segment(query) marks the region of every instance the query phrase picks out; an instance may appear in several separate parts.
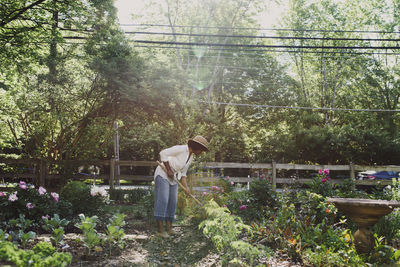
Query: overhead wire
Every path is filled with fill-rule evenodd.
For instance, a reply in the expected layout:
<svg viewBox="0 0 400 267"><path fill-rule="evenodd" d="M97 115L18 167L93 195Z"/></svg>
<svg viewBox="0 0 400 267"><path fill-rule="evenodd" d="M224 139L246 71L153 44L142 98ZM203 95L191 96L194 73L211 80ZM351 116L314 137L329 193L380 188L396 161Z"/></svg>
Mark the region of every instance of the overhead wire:
<svg viewBox="0 0 400 267"><path fill-rule="evenodd" d="M179 25L157 24L135 24L123 23L119 26L130 27L165 27L172 28L170 27L179 28L188 28L211 29L235 30L248 30L271 31L280 31L303 32L320 32L343 33L363 33L384 34L399 34L400 31L387 31L365 30L332 30L310 29L301 29L279 28L268 28L246 27L230 27L210 26L188 25Z"/></svg>
<svg viewBox="0 0 400 267"><path fill-rule="evenodd" d="M314 37L292 36L273 36L251 35L238 35L226 34L228 35L220 34L203 34L187 33L165 32L154 32L132 31L124 31L125 34L149 35L156 35L177 36L200 37L209 37L238 38L261 39L272 39L295 40L309 40L344 41L374 41L379 42L388 41L398 42L400 39L398 38L348 38L326 37Z"/></svg>
<svg viewBox="0 0 400 267"><path fill-rule="evenodd" d="M341 108L337 108L317 107L313 107L293 106L271 105L241 103L233 103L214 101L208 101L198 100L197 102L209 104L226 105L233 106L246 107L263 108L284 109L288 109L309 110L332 111L348 111L369 112L400 112L400 109L392 109L394 110L388 109L361 109Z"/></svg>

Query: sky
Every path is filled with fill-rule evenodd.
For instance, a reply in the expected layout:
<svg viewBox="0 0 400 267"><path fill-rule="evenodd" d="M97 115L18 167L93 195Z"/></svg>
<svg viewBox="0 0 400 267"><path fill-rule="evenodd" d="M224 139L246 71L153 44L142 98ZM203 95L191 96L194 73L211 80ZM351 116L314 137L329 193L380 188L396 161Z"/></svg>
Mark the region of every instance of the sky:
<svg viewBox="0 0 400 267"><path fill-rule="evenodd" d="M118 16L120 24L124 24L135 23L131 18L131 13L141 13L145 6L145 0L115 0L115 4L118 10ZM288 0L280 0L281 4L279 6L275 1L271 1L267 11L262 14L257 18L262 28L273 28L277 23L277 21L283 13L288 7Z"/></svg>

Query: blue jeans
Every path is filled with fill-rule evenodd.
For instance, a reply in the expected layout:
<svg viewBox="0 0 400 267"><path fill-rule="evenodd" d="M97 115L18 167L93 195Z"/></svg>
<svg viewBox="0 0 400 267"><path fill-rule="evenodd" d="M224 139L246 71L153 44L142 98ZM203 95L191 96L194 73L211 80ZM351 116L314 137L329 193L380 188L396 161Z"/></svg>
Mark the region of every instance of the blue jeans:
<svg viewBox="0 0 400 267"><path fill-rule="evenodd" d="M154 209L154 216L155 220L164 221L169 221L173 222L175 218L176 207L177 205L178 188L178 184L172 185L165 179L158 175L155 179L155 185L154 192L155 196Z"/></svg>

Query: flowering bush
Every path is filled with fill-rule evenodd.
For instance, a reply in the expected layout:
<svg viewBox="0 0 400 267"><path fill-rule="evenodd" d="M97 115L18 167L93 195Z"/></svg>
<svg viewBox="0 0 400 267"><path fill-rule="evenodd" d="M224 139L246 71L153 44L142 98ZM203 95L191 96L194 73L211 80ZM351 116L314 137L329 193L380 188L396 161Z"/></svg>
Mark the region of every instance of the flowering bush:
<svg viewBox="0 0 400 267"><path fill-rule="evenodd" d="M320 170L322 169L320 169L317 174L309 185L312 192L319 194L325 197L327 197L332 196L334 192L333 187L333 185L328 181L330 181L329 172L330 174L329 169Z"/></svg>
<svg viewBox="0 0 400 267"><path fill-rule="evenodd" d="M96 187L91 188L90 186L82 182L78 181L70 181L61 189L60 194L61 198L68 201L72 204L72 211L73 215L77 215L82 213L90 216L96 214L103 211L104 203L104 199L103 195L107 194L103 190ZM53 195L54 199L59 196Z"/></svg>
<svg viewBox="0 0 400 267"><path fill-rule="evenodd" d="M18 184L8 184L7 186L13 189L9 192L0 192L0 206L1 210L0 217L0 221L7 221L13 219L18 218L20 214L24 214L26 218L38 223L44 215L57 213L66 216L71 215L70 211L71 204L65 201L61 201L57 193L53 192L48 193L46 189L42 187L37 188L33 185L27 183L21 180Z"/></svg>

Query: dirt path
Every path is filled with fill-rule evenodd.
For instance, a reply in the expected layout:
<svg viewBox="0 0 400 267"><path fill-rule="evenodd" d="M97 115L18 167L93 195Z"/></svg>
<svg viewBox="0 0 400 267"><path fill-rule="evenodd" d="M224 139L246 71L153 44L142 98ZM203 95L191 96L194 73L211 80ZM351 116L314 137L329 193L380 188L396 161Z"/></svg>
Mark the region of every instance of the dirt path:
<svg viewBox="0 0 400 267"><path fill-rule="evenodd" d="M120 251L120 255L101 259L94 257L92 261L82 260L75 261L71 266L75 267L78 266L144 266L195 266L199 267L212 266L221 266L219 262L219 256L213 251L213 246L195 226L192 225L188 226L175 226L174 229L178 234L176 236L165 239L155 236L153 230L140 231L134 230L135 233L125 235L126 247Z"/></svg>

